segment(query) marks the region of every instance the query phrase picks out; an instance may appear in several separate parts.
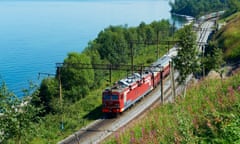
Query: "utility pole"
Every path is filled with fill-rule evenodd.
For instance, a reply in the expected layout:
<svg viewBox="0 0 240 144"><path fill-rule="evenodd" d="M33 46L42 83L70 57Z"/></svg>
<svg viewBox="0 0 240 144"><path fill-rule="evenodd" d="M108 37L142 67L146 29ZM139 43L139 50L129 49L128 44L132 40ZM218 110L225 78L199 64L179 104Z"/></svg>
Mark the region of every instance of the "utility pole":
<svg viewBox="0 0 240 144"><path fill-rule="evenodd" d="M134 71L134 66L133 68L134 62L134 57L133 46L133 42L131 40L130 44L131 54L131 71L133 75Z"/></svg>
<svg viewBox="0 0 240 144"><path fill-rule="evenodd" d="M59 100L61 112L61 125L60 126L62 131L64 129L63 118L63 105L62 100L63 102L62 93L62 89L61 78L60 67L57 67L58 76L59 86ZM41 72L39 73L38 74L38 78L42 75L47 75L48 77L51 76L56 76L56 74L47 73L43 73Z"/></svg>
<svg viewBox="0 0 240 144"><path fill-rule="evenodd" d="M159 40L159 30L157 33L157 60L159 57L159 46L158 48Z"/></svg>
<svg viewBox="0 0 240 144"><path fill-rule="evenodd" d="M170 70L171 82L172 88L173 98L175 101L176 95L175 83L174 70L174 66L173 62L170 62Z"/></svg>
<svg viewBox="0 0 240 144"><path fill-rule="evenodd" d="M109 82L111 86L112 83L112 65L110 63L109 68Z"/></svg>
<svg viewBox="0 0 240 144"><path fill-rule="evenodd" d="M161 102L163 105L164 101L164 91L163 88L164 90L163 83L163 74L164 70L161 68L160 72L161 86Z"/></svg>
<svg viewBox="0 0 240 144"><path fill-rule="evenodd" d="M175 24L175 20L173 20L172 28L171 32L172 30L172 41L174 41L174 34Z"/></svg>
<svg viewBox="0 0 240 144"><path fill-rule="evenodd" d="M202 59L204 59L205 47L205 45L202 45ZM203 63L202 67L203 65L203 78L205 78L205 68Z"/></svg>
<svg viewBox="0 0 240 144"><path fill-rule="evenodd" d="M61 68L59 67L57 67L58 76L59 84L59 98L60 102L61 116L61 130L64 130L64 125L63 120L64 122L63 117L63 103L62 90L61 75Z"/></svg>

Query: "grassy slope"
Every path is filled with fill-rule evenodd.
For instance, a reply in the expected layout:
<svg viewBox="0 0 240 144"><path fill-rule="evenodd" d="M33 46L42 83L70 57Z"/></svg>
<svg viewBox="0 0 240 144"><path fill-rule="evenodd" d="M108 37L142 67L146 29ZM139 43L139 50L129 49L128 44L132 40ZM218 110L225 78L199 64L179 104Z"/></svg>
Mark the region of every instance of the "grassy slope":
<svg viewBox="0 0 240 144"><path fill-rule="evenodd" d="M239 129L240 121L240 74L235 75L235 76L223 81L214 79L215 80L205 80L194 86L189 90L185 99L180 98L173 104L167 104L156 109L150 112L141 122L137 122L132 128L119 130L112 138L105 142L106 144L119 143L160 143L211 143L240 143L240 127ZM225 58L229 60L236 60L240 58L240 13L237 13L224 20L228 23L217 34L215 38L218 42L219 46L225 50Z"/></svg>
<svg viewBox="0 0 240 144"><path fill-rule="evenodd" d="M239 74L229 79L221 81L213 79L203 81L191 87L187 93L187 95L184 99L178 98L175 103L161 106L151 111L141 122L137 122L132 128L119 130L111 139L106 142L108 144L116 143L120 144L137 143L186 143L209 143L210 141L214 143L240 143L240 127L239 129L240 121L240 74Z"/></svg>
<svg viewBox="0 0 240 144"><path fill-rule="evenodd" d="M217 34L215 38L218 41L219 47L224 49L225 53L225 58L229 60L236 60L240 58L240 12L238 13L237 13L228 18L225 19L227 23L227 25L222 28Z"/></svg>

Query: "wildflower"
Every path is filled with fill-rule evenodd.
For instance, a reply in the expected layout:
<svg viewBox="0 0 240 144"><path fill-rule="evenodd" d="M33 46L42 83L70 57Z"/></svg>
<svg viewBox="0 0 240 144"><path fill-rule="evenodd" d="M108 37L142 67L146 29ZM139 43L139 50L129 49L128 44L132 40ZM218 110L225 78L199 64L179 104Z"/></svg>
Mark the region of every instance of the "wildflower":
<svg viewBox="0 0 240 144"><path fill-rule="evenodd" d="M240 92L240 87L239 85L237 90Z"/></svg>
<svg viewBox="0 0 240 144"><path fill-rule="evenodd" d="M193 120L193 124L196 130L197 129L199 128L198 121L198 117L196 115L195 118Z"/></svg>
<svg viewBox="0 0 240 144"><path fill-rule="evenodd" d="M212 128L212 125L210 120L208 118L207 121L207 126L210 128Z"/></svg>
<svg viewBox="0 0 240 144"><path fill-rule="evenodd" d="M131 137L130 144L132 144L136 143L136 139L133 137Z"/></svg>
<svg viewBox="0 0 240 144"><path fill-rule="evenodd" d="M131 135L130 144L134 144L136 141L134 131L131 131L130 133Z"/></svg>
<svg viewBox="0 0 240 144"><path fill-rule="evenodd" d="M117 132L116 131L115 136L116 141L119 140L119 133Z"/></svg>
<svg viewBox="0 0 240 144"><path fill-rule="evenodd" d="M230 95L231 97L234 93L234 91L232 86L229 86L228 88L228 92Z"/></svg>
<svg viewBox="0 0 240 144"><path fill-rule="evenodd" d="M144 127L143 129L142 127L142 137L144 137L145 131Z"/></svg>

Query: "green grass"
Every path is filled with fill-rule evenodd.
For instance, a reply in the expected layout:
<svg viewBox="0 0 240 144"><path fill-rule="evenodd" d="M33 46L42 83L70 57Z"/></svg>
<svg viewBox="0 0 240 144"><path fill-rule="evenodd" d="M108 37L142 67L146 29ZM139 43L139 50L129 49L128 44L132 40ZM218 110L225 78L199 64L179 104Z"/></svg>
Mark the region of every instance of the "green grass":
<svg viewBox="0 0 240 144"><path fill-rule="evenodd" d="M227 80L207 80L203 81L198 84L193 86L189 89L185 98L178 97L174 103L161 106L151 111L144 119L137 122L134 126L129 129L122 129L114 133L114 135L104 143L109 144L122 144L135 143L139 144L148 143L156 144L163 143L204 143L240 143L240 76L239 74Z"/></svg>
<svg viewBox="0 0 240 144"><path fill-rule="evenodd" d="M223 49L224 51L224 55L225 59L232 61L238 60L240 57L240 12L238 12L231 16L225 19L224 19L227 23L227 25L222 28L216 35L216 37L215 39L218 43L219 47Z"/></svg>
<svg viewBox="0 0 240 144"><path fill-rule="evenodd" d="M230 17L223 18L219 20L220 23L227 22L231 21L232 20L237 16L240 14L240 12L236 12L238 13L235 13L229 16Z"/></svg>

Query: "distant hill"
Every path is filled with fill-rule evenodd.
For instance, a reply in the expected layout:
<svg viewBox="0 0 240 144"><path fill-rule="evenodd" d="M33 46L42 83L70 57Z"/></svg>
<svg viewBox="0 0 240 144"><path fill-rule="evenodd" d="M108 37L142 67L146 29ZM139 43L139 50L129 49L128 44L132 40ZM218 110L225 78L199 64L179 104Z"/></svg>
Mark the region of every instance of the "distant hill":
<svg viewBox="0 0 240 144"><path fill-rule="evenodd" d="M187 15L195 17L199 17L199 16L207 14L211 12L218 11L222 10L228 7L227 3L225 1L217 0L175 0L172 2L170 2L171 8L172 6L171 12L183 15Z"/></svg>

